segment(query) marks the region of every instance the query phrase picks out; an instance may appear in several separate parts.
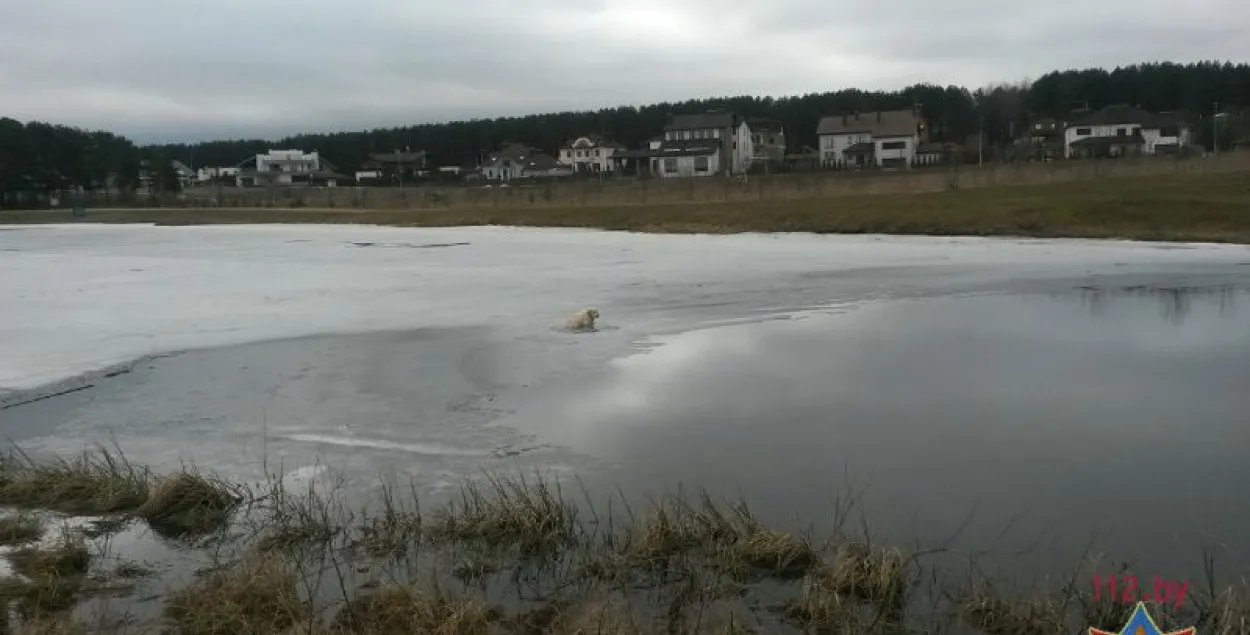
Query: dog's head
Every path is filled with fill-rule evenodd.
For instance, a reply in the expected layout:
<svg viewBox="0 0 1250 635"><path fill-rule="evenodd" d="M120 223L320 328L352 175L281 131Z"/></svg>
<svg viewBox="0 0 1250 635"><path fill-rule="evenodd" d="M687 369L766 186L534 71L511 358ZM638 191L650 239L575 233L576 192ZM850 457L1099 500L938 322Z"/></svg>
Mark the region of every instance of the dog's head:
<svg viewBox="0 0 1250 635"><path fill-rule="evenodd" d="M593 319L598 319L600 316L600 311L596 308L592 307L585 310L588 316Z"/></svg>

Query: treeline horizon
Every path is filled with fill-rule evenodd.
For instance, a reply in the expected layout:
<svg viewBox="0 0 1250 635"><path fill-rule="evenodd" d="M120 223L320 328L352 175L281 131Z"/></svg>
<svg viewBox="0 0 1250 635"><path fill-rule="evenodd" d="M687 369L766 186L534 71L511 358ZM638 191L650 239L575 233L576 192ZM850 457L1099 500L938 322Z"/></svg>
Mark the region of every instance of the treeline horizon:
<svg viewBox="0 0 1250 635"><path fill-rule="evenodd" d="M775 120L784 127L788 152L817 146L816 129L819 118L847 113L905 109L918 104L935 140L963 144L982 130L987 148L1000 146L1019 135L1032 120L1045 117L1064 119L1074 110L1125 103L1150 111L1184 111L1207 122L1218 104L1221 112L1250 113L1250 63L1208 61L1188 63L1156 62L1117 67L1055 70L1032 81L994 84L974 90L955 85L922 83L891 91L866 91L854 88L784 97L731 96L598 109L431 123L357 131L306 133L274 139L238 139L139 146L121 135L35 121L24 123L0 117L0 194L26 189L47 190L76 186L88 190L102 188L109 173L124 187L135 183L140 160L179 161L192 167L230 167L275 147L317 151L343 172L352 172L373 153L406 149L426 151L431 165L467 165L506 143L520 142L554 153L560 146L582 135L597 135L635 149L661 132L669 114L725 109L742 116ZM1243 115L1221 130L1221 146L1249 133Z"/></svg>

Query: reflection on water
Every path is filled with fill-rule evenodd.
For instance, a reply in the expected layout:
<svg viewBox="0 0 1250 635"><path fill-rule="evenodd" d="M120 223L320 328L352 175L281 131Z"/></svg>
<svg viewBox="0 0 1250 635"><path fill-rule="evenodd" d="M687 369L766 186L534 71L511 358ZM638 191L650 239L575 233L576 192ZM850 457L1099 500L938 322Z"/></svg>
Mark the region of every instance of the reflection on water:
<svg viewBox="0 0 1250 635"><path fill-rule="evenodd" d="M891 537L933 543L956 533L970 517L974 520L960 535L964 548L1037 548L1055 562L1073 562L1091 540L1113 556L1139 559L1157 571L1193 569L1204 541L1243 549L1221 556L1234 567L1250 563L1242 538L1250 526L1240 484L1250 479L1249 442L1250 315L1233 310L1249 294L1241 288L1082 288L1063 295L996 295L879 304L840 315L705 330L676 337L650 352L617 360L608 371L541 415L564 443L613 459L622 467L614 476L636 490L668 490L680 483L745 497L773 519L819 523L828 503L846 490L848 474L866 487L866 510Z"/></svg>
<svg viewBox="0 0 1250 635"><path fill-rule="evenodd" d="M1143 285L1115 288L1102 288L1094 286L1085 286L1079 287L1082 302L1088 306L1094 315L1102 315L1109 298L1129 296L1156 298L1164 320L1178 324L1184 322L1191 310L1191 303L1196 302L1217 307L1221 316L1231 317L1238 297L1247 295L1246 290L1233 285L1218 285L1202 287L1154 287Z"/></svg>

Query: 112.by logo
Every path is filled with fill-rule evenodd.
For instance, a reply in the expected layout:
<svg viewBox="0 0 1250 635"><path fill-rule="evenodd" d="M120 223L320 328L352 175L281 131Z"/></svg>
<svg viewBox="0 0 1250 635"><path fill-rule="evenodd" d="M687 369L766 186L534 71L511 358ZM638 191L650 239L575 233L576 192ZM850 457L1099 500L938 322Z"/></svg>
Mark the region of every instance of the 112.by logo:
<svg viewBox="0 0 1250 635"><path fill-rule="evenodd" d="M1125 604L1134 604L1145 601L1180 608L1184 602L1190 586L1190 581L1177 581L1167 580L1156 574L1150 586L1140 587L1136 576L1129 574L1124 575L1093 576L1093 600L1098 601L1104 600Z"/></svg>

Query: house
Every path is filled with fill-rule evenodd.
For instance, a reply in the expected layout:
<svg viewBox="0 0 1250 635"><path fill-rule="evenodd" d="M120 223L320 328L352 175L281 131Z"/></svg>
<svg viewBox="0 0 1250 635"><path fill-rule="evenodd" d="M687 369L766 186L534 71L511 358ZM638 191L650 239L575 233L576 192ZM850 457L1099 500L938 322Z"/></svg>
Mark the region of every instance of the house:
<svg viewBox="0 0 1250 635"><path fill-rule="evenodd" d="M217 179L232 178L237 176L240 170L238 167L200 167L196 173L196 180L201 183L212 181Z"/></svg>
<svg viewBox="0 0 1250 635"><path fill-rule="evenodd" d="M365 178L402 184L406 180L413 180L420 175L426 164L426 152L422 151L413 152L406 148L404 151L395 150L391 152L377 153L370 153L368 161L361 166L361 171L356 174L358 182L362 172L370 173Z"/></svg>
<svg viewBox="0 0 1250 635"><path fill-rule="evenodd" d="M753 150L752 163L766 163L779 164L784 162L786 155L786 142L784 129L781 123L771 119L751 117L746 120L751 136L751 145Z"/></svg>
<svg viewBox="0 0 1250 635"><path fill-rule="evenodd" d="M938 142L922 142L917 145L913 163L918 166L939 165L958 161L963 151L962 147L955 143L949 142L944 143Z"/></svg>
<svg viewBox="0 0 1250 635"><path fill-rule="evenodd" d="M617 150L612 157L617 169L623 171L632 168L638 174L647 173L665 178L707 176L718 174L741 174L751 166L754 155L750 129L744 119L722 110L711 110L703 113L671 115L662 134L649 140L646 147L636 150Z"/></svg>
<svg viewBox="0 0 1250 635"><path fill-rule="evenodd" d="M180 161L176 160L171 161L173 169L177 176L181 188L185 189L192 186L196 180L196 172Z"/></svg>
<svg viewBox="0 0 1250 635"><path fill-rule="evenodd" d="M928 141L928 127L916 106L908 110L880 111L865 113L854 113L823 117L818 124L818 133L822 164L828 167L861 167L866 166L889 167L909 167L915 162L916 150L920 144Z"/></svg>
<svg viewBox="0 0 1250 635"><path fill-rule="evenodd" d="M1191 127L1179 113L1169 112L1155 114L1126 104L1115 104L1093 111L1079 111L1064 128L1064 158L1083 157L1115 157L1137 155L1156 155L1176 152L1192 143Z"/></svg>
<svg viewBox="0 0 1250 635"><path fill-rule="evenodd" d="M612 159L613 154L619 150L623 150L624 146L613 142L607 141L596 135L590 135L575 138L560 149L559 158L560 163L572 166L575 171L596 173L613 171L617 164Z"/></svg>
<svg viewBox="0 0 1250 635"><path fill-rule="evenodd" d="M236 186L241 187L267 185L322 185L334 188L340 180L348 180L347 176L337 172L333 166L316 152L306 153L300 150L271 150L264 154L259 154L242 162L236 176Z"/></svg>
<svg viewBox="0 0 1250 635"><path fill-rule="evenodd" d="M506 144L500 151L491 153L478 169L479 179L491 182L506 182L519 179L532 178L544 178L556 176L567 176L573 172L572 166L560 165L554 158L538 149L519 143Z"/></svg>

